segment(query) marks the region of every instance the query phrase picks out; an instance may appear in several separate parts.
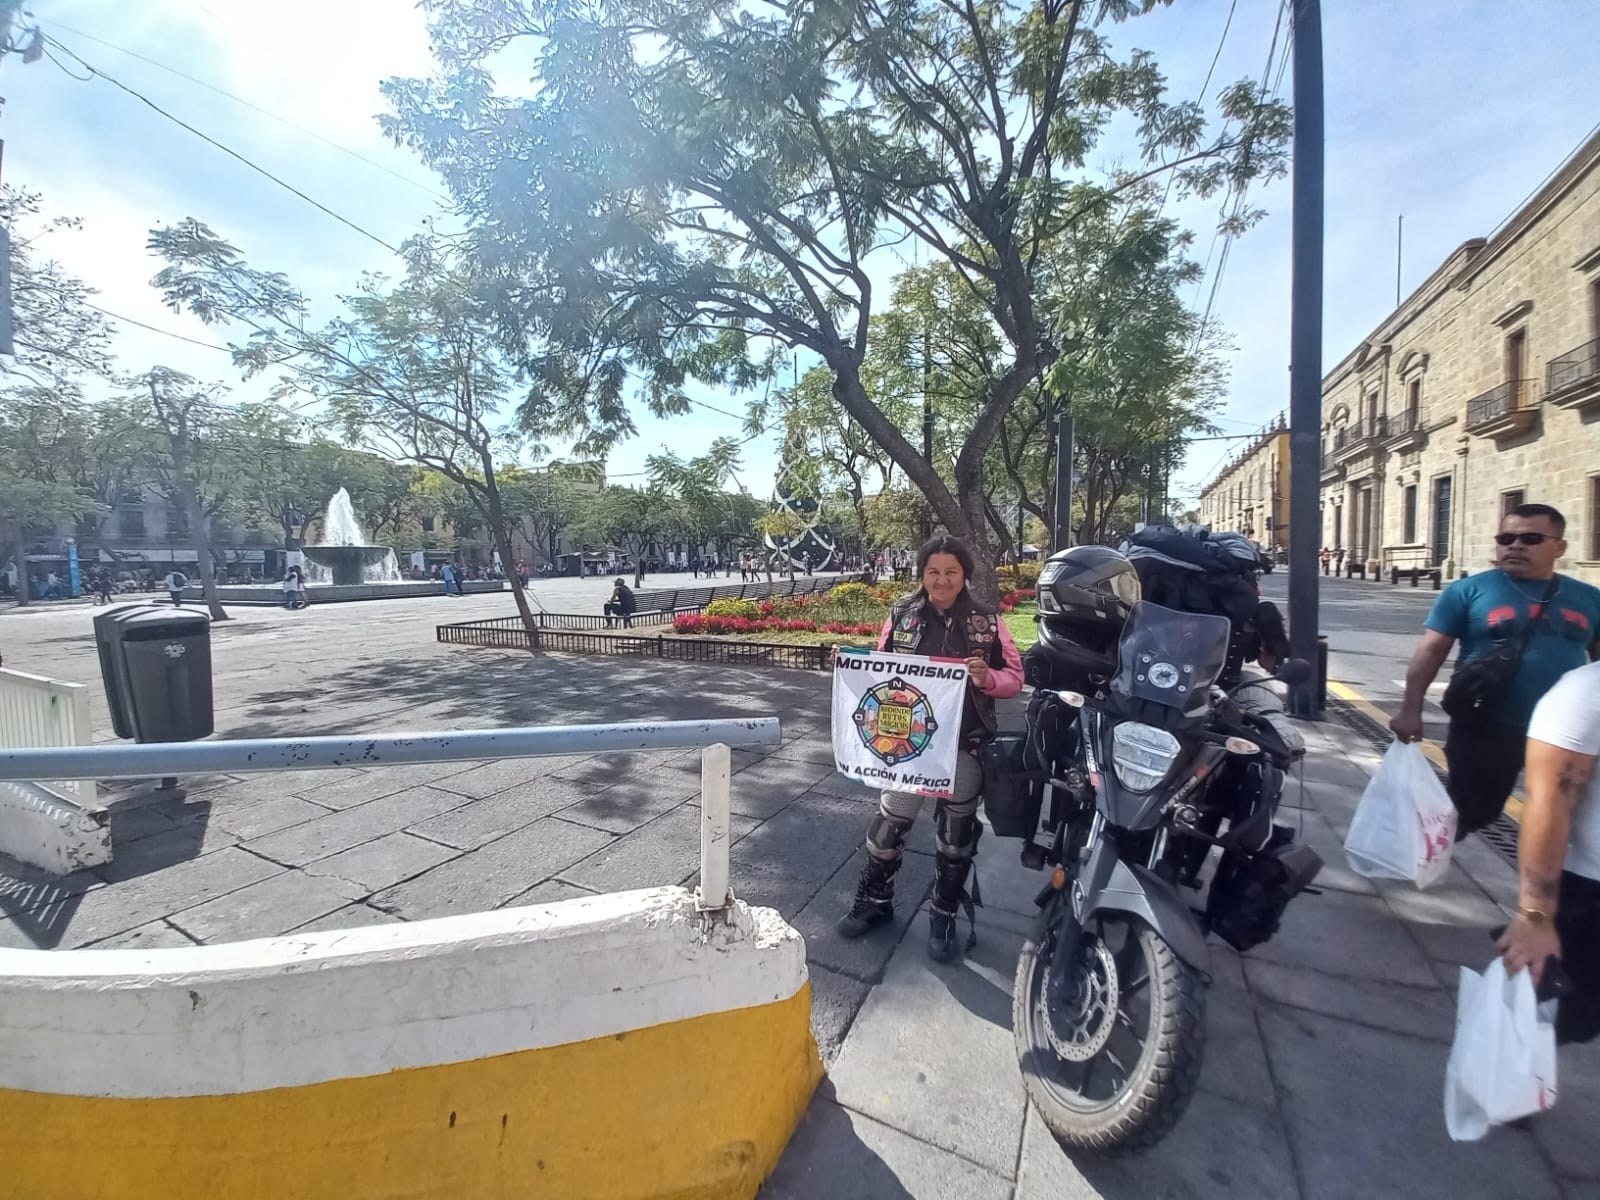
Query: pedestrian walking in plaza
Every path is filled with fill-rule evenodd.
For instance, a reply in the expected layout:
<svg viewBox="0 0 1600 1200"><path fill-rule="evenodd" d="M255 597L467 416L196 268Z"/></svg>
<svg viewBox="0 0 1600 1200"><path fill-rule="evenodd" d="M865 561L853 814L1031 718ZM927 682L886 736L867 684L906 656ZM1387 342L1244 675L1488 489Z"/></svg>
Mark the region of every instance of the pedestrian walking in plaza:
<svg viewBox="0 0 1600 1200"><path fill-rule="evenodd" d="M182 606L182 593L188 584L187 576L175 567L165 577L165 585L174 606Z"/></svg>
<svg viewBox="0 0 1600 1200"><path fill-rule="evenodd" d="M939 535L922 545L915 562L921 587L895 605L881 631L878 649L894 653L954 657L966 661L969 685L962 720L964 751L958 755L953 797L937 801L934 813L936 841L935 880L931 903L929 954L937 961L950 961L956 954L955 921L958 910L975 902L966 887L980 833L977 810L983 774L975 752L983 739L997 731L995 700L1018 695L1023 681L1021 658L1007 627L994 609L979 601L966 586L974 566L970 550L960 539ZM881 792L878 813L867 829L865 855L852 907L835 926L843 937L855 938L892 919L894 884L907 834L922 808L923 797L912 792Z"/></svg>
<svg viewBox="0 0 1600 1200"><path fill-rule="evenodd" d="M1536 705L1562 675L1600 654L1600 589L1555 572L1555 564L1566 552L1564 516L1546 504L1522 504L1503 517L1496 539L1496 569L1456 580L1440 594L1424 623L1426 630L1408 666L1402 703L1389 728L1407 743L1422 738L1424 698L1455 643L1462 643L1453 677L1440 702L1450 719L1445 749L1448 766L1448 789L1459 814L1458 839L1493 822L1500 815L1523 767L1528 723Z"/></svg>
<svg viewBox="0 0 1600 1200"><path fill-rule="evenodd" d="M98 604L107 604L111 603L113 584L112 576L109 570L102 567L95 575L94 583L96 594L96 600Z"/></svg>
<svg viewBox="0 0 1600 1200"><path fill-rule="evenodd" d="M623 627L631 627L631 618L635 610L635 598L633 592L626 585L624 579L619 577L614 580L614 588L611 597L603 607L607 628L613 627L614 620L620 620Z"/></svg>
<svg viewBox="0 0 1600 1200"><path fill-rule="evenodd" d="M1556 1021L1557 1042L1587 1042L1600 1033L1600 772L1595 771L1600 749L1600 662L1569 671L1539 700L1528 729L1525 806L1519 835L1519 909L1499 940L1508 974L1527 966L1541 995L1553 990L1544 978L1550 958L1558 960L1570 988L1559 999Z"/></svg>
<svg viewBox="0 0 1600 1200"><path fill-rule="evenodd" d="M444 595L452 595L452 588L456 588L456 593L460 595L460 586L456 572L451 563L444 563L439 574L443 584Z"/></svg>
<svg viewBox="0 0 1600 1200"><path fill-rule="evenodd" d="M1321 550L1320 557L1323 576L1328 576L1332 557L1332 551L1326 545Z"/></svg>

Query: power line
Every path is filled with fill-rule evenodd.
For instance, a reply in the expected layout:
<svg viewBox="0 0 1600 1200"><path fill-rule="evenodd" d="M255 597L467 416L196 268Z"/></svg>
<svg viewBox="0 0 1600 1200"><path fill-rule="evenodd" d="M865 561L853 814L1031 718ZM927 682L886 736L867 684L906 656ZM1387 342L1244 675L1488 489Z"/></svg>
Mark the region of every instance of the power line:
<svg viewBox="0 0 1600 1200"><path fill-rule="evenodd" d="M139 320L116 313L83 299L83 306L118 321L133 325L158 334L205 348L225 353L233 354L229 348L190 337L154 326Z"/></svg>
<svg viewBox="0 0 1600 1200"><path fill-rule="evenodd" d="M56 38L46 35L47 42L72 58L93 76L102 79L184 129L356 232L394 253L399 254L398 248L355 222L316 200L263 167L171 113L143 94L90 64ZM74 73L67 71L69 78L80 79Z"/></svg>
<svg viewBox="0 0 1600 1200"><path fill-rule="evenodd" d="M151 57L55 21L55 26L72 34L133 58L206 89L293 129L393 177L446 203L450 201L449 197L425 185L307 127L211 83ZM74 79L92 79L93 75L80 77L69 71Z"/></svg>

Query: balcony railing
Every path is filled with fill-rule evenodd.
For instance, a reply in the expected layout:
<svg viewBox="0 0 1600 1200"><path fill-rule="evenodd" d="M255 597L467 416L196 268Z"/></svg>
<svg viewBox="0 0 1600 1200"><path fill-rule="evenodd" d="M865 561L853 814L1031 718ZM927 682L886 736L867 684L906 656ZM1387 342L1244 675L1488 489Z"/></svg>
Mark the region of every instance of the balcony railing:
<svg viewBox="0 0 1600 1200"><path fill-rule="evenodd" d="M1548 361L1547 367L1546 393L1551 396L1589 384L1600 383L1600 337Z"/></svg>
<svg viewBox="0 0 1600 1200"><path fill-rule="evenodd" d="M1368 422L1357 422L1335 432L1333 440L1333 454L1338 455L1358 449L1381 435L1381 419Z"/></svg>
<svg viewBox="0 0 1600 1200"><path fill-rule="evenodd" d="M1520 417L1532 418L1536 408L1534 380L1521 379L1507 381L1472 399L1467 406L1466 429L1476 431L1502 423L1515 423L1514 419Z"/></svg>
<svg viewBox="0 0 1600 1200"><path fill-rule="evenodd" d="M1421 412L1417 410L1409 410L1404 412L1383 418L1383 437L1388 438L1396 438L1419 432L1422 424Z"/></svg>

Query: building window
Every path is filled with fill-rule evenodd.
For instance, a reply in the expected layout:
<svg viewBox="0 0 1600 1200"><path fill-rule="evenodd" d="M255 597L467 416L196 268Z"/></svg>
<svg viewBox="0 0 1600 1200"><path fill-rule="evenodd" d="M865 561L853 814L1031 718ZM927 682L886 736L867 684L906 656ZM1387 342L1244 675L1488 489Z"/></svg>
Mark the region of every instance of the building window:
<svg viewBox="0 0 1600 1200"><path fill-rule="evenodd" d="M1513 388L1513 404L1515 408L1523 408L1528 399L1526 394L1527 356L1527 331L1524 327L1507 336L1505 344L1505 358L1506 378Z"/></svg>
<svg viewBox="0 0 1600 1200"><path fill-rule="evenodd" d="M1587 556L1589 560L1600 560L1600 476L1592 476L1589 480L1589 503L1587 541L1588 552Z"/></svg>
<svg viewBox="0 0 1600 1200"><path fill-rule="evenodd" d="M142 506L120 507L117 514L119 536L126 539L146 537L145 515Z"/></svg>
<svg viewBox="0 0 1600 1200"><path fill-rule="evenodd" d="M1403 493L1403 543L1409 545L1415 544L1417 540L1417 515L1418 487L1413 484L1405 487Z"/></svg>
<svg viewBox="0 0 1600 1200"><path fill-rule="evenodd" d="M421 518L421 528L424 533L431 533L435 532L435 518L431 515L426 515Z"/></svg>
<svg viewBox="0 0 1600 1200"><path fill-rule="evenodd" d="M1435 479L1433 483L1433 551L1435 564L1439 564L1449 557L1451 548L1452 506L1453 476L1445 475Z"/></svg>
<svg viewBox="0 0 1600 1200"><path fill-rule="evenodd" d="M1524 504L1525 493L1522 489L1502 492L1502 517L1508 515L1515 509Z"/></svg>
<svg viewBox="0 0 1600 1200"><path fill-rule="evenodd" d="M1406 420L1408 429L1416 429L1421 423L1421 381L1419 377L1411 381L1408 388L1407 396Z"/></svg>
<svg viewBox="0 0 1600 1200"><path fill-rule="evenodd" d="M168 537L184 537L189 535L189 527L187 517L181 508L169 506L166 510L166 533Z"/></svg>

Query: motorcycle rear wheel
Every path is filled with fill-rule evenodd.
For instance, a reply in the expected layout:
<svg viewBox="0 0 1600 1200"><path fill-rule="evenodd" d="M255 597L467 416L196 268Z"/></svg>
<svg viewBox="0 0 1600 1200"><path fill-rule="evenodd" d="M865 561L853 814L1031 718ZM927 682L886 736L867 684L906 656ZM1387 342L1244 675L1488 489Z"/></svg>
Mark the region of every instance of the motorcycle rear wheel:
<svg viewBox="0 0 1600 1200"><path fill-rule="evenodd" d="M1013 1035L1028 1096L1051 1133L1063 1147L1111 1157L1142 1152L1159 1142L1182 1117L1198 1081L1205 1041L1204 975L1181 961L1148 925L1134 917L1111 913L1090 922L1082 937L1079 964L1067 977L1074 985L1053 1007L1042 1002L1050 981L1055 929L1046 930L1043 943L1025 942L1013 986ZM1096 986L1102 991L1114 981L1115 1007L1108 1010L1109 996L1095 994Z"/></svg>

